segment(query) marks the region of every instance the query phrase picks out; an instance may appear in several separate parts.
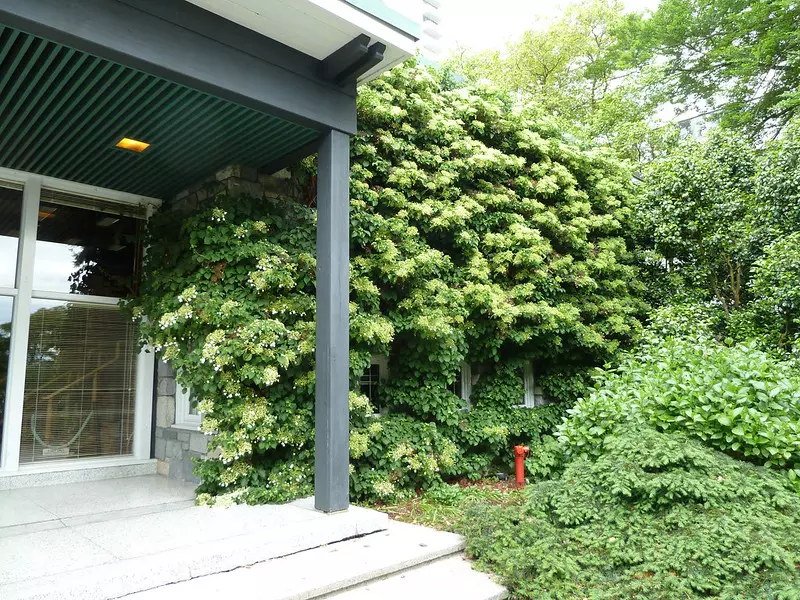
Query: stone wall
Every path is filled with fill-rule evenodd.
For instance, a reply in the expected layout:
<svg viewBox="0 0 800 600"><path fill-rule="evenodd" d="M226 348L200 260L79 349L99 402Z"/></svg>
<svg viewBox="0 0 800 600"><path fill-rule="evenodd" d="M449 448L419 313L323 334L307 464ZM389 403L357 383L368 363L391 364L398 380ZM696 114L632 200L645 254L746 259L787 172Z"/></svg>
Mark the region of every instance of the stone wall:
<svg viewBox="0 0 800 600"><path fill-rule="evenodd" d="M155 441L155 454L159 473L180 480L198 482L198 478L193 473L193 459L203 457L207 453L208 438L196 425L176 422L176 416L179 412L176 405L177 387L174 369L166 362L159 360L157 370ZM239 195L248 195L252 197L275 198L290 195L290 177L288 172L282 171L274 175L259 175L255 169L237 165L232 165L221 170L179 194L161 210L174 210L189 213L196 209L199 201L221 191Z"/></svg>
<svg viewBox="0 0 800 600"><path fill-rule="evenodd" d="M177 387L174 369L166 362L159 360L157 367L157 386L155 440L155 454L158 473L180 480L198 482L198 478L193 474L193 458L198 458L205 455L209 438L198 429L196 425L176 423L176 405Z"/></svg>

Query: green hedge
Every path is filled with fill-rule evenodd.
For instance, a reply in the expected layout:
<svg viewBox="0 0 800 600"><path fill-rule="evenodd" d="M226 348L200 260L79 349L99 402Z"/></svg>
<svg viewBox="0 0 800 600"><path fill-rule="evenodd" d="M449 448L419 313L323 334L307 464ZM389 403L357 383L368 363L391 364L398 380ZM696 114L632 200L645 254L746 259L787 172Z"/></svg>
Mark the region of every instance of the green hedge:
<svg viewBox="0 0 800 600"><path fill-rule="evenodd" d="M800 376L794 363L778 360L749 344L727 346L703 337L694 340L664 338L622 358L618 366L597 375L595 388L570 411L570 419L559 428L559 437L575 451L596 452L602 445L603 439L625 423L646 424L662 431L683 432L735 457L786 471L790 479L800 484Z"/></svg>

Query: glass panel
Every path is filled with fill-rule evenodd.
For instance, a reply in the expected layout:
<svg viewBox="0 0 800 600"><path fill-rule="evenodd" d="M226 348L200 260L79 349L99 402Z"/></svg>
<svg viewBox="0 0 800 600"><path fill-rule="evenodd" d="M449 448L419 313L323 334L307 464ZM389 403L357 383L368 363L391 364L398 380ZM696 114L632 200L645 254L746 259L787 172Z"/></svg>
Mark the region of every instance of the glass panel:
<svg viewBox="0 0 800 600"><path fill-rule="evenodd" d="M380 379L380 366L377 364L371 364L369 368L363 374L360 381L360 392L364 395L368 397L370 401L374 403L377 399L377 395Z"/></svg>
<svg viewBox="0 0 800 600"><path fill-rule="evenodd" d="M15 282L18 246L20 231L22 204L22 191L0 186L0 287L15 287Z"/></svg>
<svg viewBox="0 0 800 600"><path fill-rule="evenodd" d="M135 292L138 278L141 249L139 237L142 220L130 214L132 210L74 196L43 190L40 206L33 279L34 290L114 297L124 297Z"/></svg>
<svg viewBox="0 0 800 600"><path fill-rule="evenodd" d="M13 298L0 296L0 443L2 443L2 437L6 391L8 376L8 369L10 349L11 328L11 324L13 305Z"/></svg>
<svg viewBox="0 0 800 600"><path fill-rule="evenodd" d="M134 426L136 355L134 325L120 313L119 308L55 301L33 300L28 347L20 463L29 463L52 459L131 455Z"/></svg>
<svg viewBox="0 0 800 600"><path fill-rule="evenodd" d="M535 381L533 364L530 361L524 364L523 373L523 378L524 390L523 403L525 407L532 408L536 407L535 386Z"/></svg>

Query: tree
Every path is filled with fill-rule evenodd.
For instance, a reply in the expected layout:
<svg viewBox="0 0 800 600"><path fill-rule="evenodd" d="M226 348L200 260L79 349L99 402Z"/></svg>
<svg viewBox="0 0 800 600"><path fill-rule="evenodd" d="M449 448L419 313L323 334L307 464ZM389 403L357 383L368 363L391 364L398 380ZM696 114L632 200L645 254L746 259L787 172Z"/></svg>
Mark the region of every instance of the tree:
<svg viewBox="0 0 800 600"><path fill-rule="evenodd" d="M562 17L550 23L547 28L526 31L518 42L509 44L505 52L488 51L472 55L467 52L458 53L447 65L472 83L487 80L501 89L513 93L523 104L533 104L558 121L559 125L581 140L612 146L623 154L640 160L662 146L660 138L670 135L670 130L655 130L647 123L656 106L656 99L645 95L642 84L650 75L637 73L642 78L634 77L629 68L640 63L631 59L636 47L635 25L641 21L625 16L621 0L593 0L589 2L569 5Z"/></svg>
<svg viewBox="0 0 800 600"><path fill-rule="evenodd" d="M679 280L661 299L673 298L677 292L700 299L714 298L726 312L743 304L751 265L756 256L755 192L756 152L752 145L740 137L724 131L714 131L706 141L686 139L670 154L651 163L647 168L636 211L638 232L644 261L651 273L651 292L659 287L660 281L677 275Z"/></svg>
<svg viewBox="0 0 800 600"><path fill-rule="evenodd" d="M650 48L650 60L663 64L664 77L657 86L676 102L704 102L711 107L711 114L732 129L742 129L753 135L778 133L800 109L800 7L794 0L663 0L652 18L642 22L630 23L638 35L639 45Z"/></svg>
<svg viewBox="0 0 800 600"><path fill-rule="evenodd" d="M767 144L762 153L756 185L756 199L758 207L758 218L763 228L763 246L785 235L800 231L800 119L787 127L782 138Z"/></svg>
<svg viewBox="0 0 800 600"><path fill-rule="evenodd" d="M765 248L764 255L755 262L752 289L756 301L752 311L752 317L759 319L763 335L767 337L770 329L775 330L773 337L777 346L783 348L790 346L794 343L800 319L800 230L785 236L782 236ZM768 319L773 315L778 317L777 326L769 327L775 319Z"/></svg>

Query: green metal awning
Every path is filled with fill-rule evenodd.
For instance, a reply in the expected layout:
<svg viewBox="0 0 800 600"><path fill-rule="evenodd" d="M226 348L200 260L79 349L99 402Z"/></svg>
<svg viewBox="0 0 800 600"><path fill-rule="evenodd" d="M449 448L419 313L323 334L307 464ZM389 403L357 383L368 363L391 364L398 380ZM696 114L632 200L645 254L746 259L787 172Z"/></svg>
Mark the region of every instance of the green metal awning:
<svg viewBox="0 0 800 600"><path fill-rule="evenodd" d="M149 74L0 24L0 166L153 197L167 198L226 165L236 163L258 168L288 154L319 137L321 132ZM139 154L114 146L125 136L151 145Z"/></svg>

